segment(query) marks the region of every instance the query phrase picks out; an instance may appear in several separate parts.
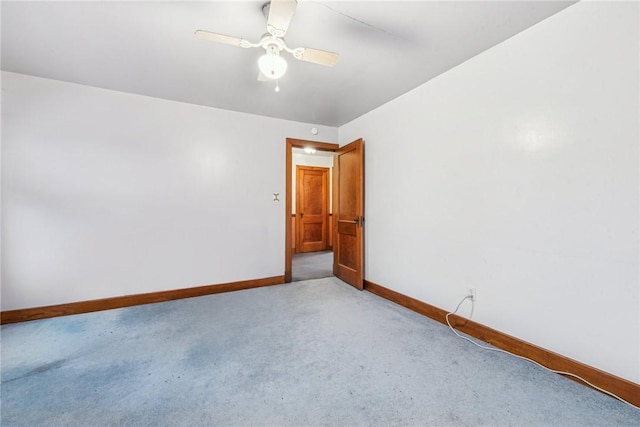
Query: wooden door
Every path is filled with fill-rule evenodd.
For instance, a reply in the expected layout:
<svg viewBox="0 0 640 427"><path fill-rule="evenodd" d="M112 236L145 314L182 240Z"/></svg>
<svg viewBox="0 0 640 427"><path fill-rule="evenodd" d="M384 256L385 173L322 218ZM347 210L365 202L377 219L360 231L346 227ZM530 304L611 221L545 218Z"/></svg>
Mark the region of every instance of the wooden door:
<svg viewBox="0 0 640 427"><path fill-rule="evenodd" d="M363 252L364 192L364 171L363 140L359 139L338 149L334 157L333 215L334 219L334 275L346 282L359 289L363 290Z"/></svg>
<svg viewBox="0 0 640 427"><path fill-rule="evenodd" d="M329 185L329 168L302 166L296 166L296 199L297 229L297 252L308 252L326 250L328 245Z"/></svg>

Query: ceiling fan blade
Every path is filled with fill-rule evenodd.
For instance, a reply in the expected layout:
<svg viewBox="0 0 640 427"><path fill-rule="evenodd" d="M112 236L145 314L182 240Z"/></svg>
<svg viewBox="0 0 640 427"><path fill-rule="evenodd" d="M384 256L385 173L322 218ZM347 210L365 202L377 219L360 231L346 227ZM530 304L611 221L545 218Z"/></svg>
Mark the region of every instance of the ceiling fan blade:
<svg viewBox="0 0 640 427"><path fill-rule="evenodd" d="M339 54L327 51L319 50L318 49L304 48L299 58L297 56L295 57L301 60L327 66L334 66L337 62L339 58Z"/></svg>
<svg viewBox="0 0 640 427"><path fill-rule="evenodd" d="M206 31L202 30L196 30L195 35L199 38L205 40L221 43L235 46L239 46L243 43L244 39Z"/></svg>
<svg viewBox="0 0 640 427"><path fill-rule="evenodd" d="M257 80L262 82L263 81L269 81L272 79L268 79L262 72L259 72L257 79Z"/></svg>
<svg viewBox="0 0 640 427"><path fill-rule="evenodd" d="M271 0L269 7L269 12L267 24L267 28L272 27L275 32L274 36L283 37L285 34L293 17L297 4L297 0Z"/></svg>

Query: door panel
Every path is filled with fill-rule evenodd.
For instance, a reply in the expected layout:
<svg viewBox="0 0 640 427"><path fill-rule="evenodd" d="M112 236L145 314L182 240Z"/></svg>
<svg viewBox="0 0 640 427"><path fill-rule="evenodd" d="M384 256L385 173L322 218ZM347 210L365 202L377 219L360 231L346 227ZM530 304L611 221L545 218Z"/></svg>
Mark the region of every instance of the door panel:
<svg viewBox="0 0 640 427"><path fill-rule="evenodd" d="M329 192L328 175L329 169L325 168L302 166L298 166L296 175L297 177L297 213L299 226L298 227L298 252L307 252L324 250L328 248L328 208Z"/></svg>
<svg viewBox="0 0 640 427"><path fill-rule="evenodd" d="M363 289L363 256L364 186L364 169L363 140L359 139L337 150L334 159L334 205L333 209L335 226L334 237L334 274L344 281L359 289Z"/></svg>

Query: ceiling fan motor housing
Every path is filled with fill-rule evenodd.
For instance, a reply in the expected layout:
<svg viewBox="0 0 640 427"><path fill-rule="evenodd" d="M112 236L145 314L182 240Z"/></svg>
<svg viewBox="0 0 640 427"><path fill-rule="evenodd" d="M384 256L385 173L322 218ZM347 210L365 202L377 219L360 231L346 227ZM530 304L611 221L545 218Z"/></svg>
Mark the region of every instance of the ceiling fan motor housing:
<svg viewBox="0 0 640 427"><path fill-rule="evenodd" d="M274 36L271 34L267 33L263 35L263 36L259 43L268 53L272 50L276 50L278 53L285 49L286 44L283 39Z"/></svg>

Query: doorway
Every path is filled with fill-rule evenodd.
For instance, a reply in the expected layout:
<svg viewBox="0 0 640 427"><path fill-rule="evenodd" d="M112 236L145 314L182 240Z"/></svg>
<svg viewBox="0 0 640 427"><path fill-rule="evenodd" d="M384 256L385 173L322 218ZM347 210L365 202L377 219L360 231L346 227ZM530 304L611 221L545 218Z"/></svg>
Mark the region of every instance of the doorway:
<svg viewBox="0 0 640 427"><path fill-rule="evenodd" d="M294 148L293 157L296 177L295 181L295 190L291 190L296 199L293 204L295 211L292 215L292 228L294 235L294 253L292 257L292 281L299 281L333 276L333 255L330 236L330 175L333 164L333 155L328 151L328 155L318 156L311 149L304 153Z"/></svg>
<svg viewBox="0 0 640 427"><path fill-rule="evenodd" d="M364 253L363 249L364 233L364 148L362 139L358 139L342 147L337 144L286 138L286 162L285 248L285 283L292 282L292 257L295 253L295 221L298 220L292 210L293 184L295 177L293 173L293 157L294 149L306 149L329 154L335 163L332 170L331 187L331 208L332 216L329 235L332 239L333 257L332 275L361 290L364 288Z"/></svg>
<svg viewBox="0 0 640 427"><path fill-rule="evenodd" d="M287 138L286 157L286 209L285 240L286 244L285 253L285 282L332 276L333 272L333 259L332 244L333 228L331 210L331 188L332 184L331 173L333 162L333 153L339 148L338 144L302 140ZM299 175L297 166L302 166L310 187L325 186L327 204L325 212L324 225L326 234L322 233L323 225L319 221L318 214L322 215L322 207L305 205L304 194L301 201L299 197ZM328 172L327 180L323 186L324 177L321 172L312 172L316 168L325 168ZM307 240L304 236L305 228L307 232ZM305 214L304 209L312 209Z"/></svg>

